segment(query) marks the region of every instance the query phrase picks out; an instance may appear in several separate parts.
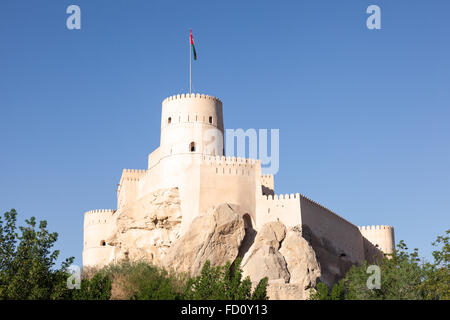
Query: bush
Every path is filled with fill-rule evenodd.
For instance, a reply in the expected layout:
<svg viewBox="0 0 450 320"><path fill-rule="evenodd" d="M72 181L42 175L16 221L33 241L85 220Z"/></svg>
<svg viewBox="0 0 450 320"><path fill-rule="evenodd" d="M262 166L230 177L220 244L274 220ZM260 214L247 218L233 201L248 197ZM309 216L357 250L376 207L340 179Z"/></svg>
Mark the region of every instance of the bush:
<svg viewBox="0 0 450 320"><path fill-rule="evenodd" d="M175 300L183 298L183 293L186 280L186 276L167 272L162 268L152 265L146 262L129 262L125 261L107 267L103 270L112 278L115 285L113 299L126 299L149 300Z"/></svg>
<svg viewBox="0 0 450 320"><path fill-rule="evenodd" d="M185 295L185 299L202 300L264 300L268 299L266 292L268 278L263 278L252 293L252 284L249 276L242 280L242 271L240 267L241 259L237 258L233 266L228 263L225 266L211 267L210 262L208 260L203 267L200 275L189 280L186 286Z"/></svg>
<svg viewBox="0 0 450 320"><path fill-rule="evenodd" d="M74 289L72 297L73 300L109 300L111 296L111 282L110 277L106 274L102 272L98 272L90 279L85 278L81 280L80 289Z"/></svg>

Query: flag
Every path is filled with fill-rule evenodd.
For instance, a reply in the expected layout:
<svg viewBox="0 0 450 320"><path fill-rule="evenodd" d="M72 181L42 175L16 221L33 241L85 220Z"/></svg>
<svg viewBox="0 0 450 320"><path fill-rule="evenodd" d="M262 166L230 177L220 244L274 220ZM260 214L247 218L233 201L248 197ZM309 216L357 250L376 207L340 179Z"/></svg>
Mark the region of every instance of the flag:
<svg viewBox="0 0 450 320"><path fill-rule="evenodd" d="M191 28L190 31L190 43L192 47L194 58L194 60L197 60L197 57L194 43Z"/></svg>

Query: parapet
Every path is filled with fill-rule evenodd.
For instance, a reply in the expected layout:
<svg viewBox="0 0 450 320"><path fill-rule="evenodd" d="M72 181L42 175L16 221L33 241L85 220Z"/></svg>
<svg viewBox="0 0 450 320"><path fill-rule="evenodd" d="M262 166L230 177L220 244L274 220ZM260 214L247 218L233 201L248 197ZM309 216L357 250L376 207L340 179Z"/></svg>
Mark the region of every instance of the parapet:
<svg viewBox="0 0 450 320"><path fill-rule="evenodd" d="M355 227L356 228L357 226L352 223L341 216L335 212L331 210L317 202L303 195L301 195L302 198L315 205L331 213L341 220Z"/></svg>
<svg viewBox="0 0 450 320"><path fill-rule="evenodd" d="M262 199L265 200L277 200L296 199L300 199L301 195L302 194L297 193L295 194L282 194L276 195L278 194L272 195L262 195Z"/></svg>
<svg viewBox="0 0 450 320"><path fill-rule="evenodd" d="M162 104L164 104L169 101L171 101L179 99L207 99L216 101L222 104L222 101L218 98L213 96L202 94L196 93L190 93L192 94L186 93L188 94L179 94L170 96L163 100Z"/></svg>
<svg viewBox="0 0 450 320"><path fill-rule="evenodd" d="M361 230L360 231L379 230L392 230L394 229L393 226L383 225L373 225L369 226L359 226L357 227Z"/></svg>
<svg viewBox="0 0 450 320"><path fill-rule="evenodd" d="M104 224L109 222L109 220L115 212L117 210L109 209L100 209L98 210L92 210L85 212L84 223L85 227L90 225L97 224Z"/></svg>
<svg viewBox="0 0 450 320"><path fill-rule="evenodd" d="M248 166L248 165L252 166L256 164L260 164L261 160L257 159L245 158L237 157L233 157L202 155L202 159L205 163L213 165L235 166Z"/></svg>
<svg viewBox="0 0 450 320"><path fill-rule="evenodd" d="M393 226L383 225L373 225L367 226L358 227L363 237L367 239L374 247L380 250L385 253L392 253L395 247L394 229ZM369 250L370 253L374 250ZM370 249L369 247L365 249Z"/></svg>
<svg viewBox="0 0 450 320"><path fill-rule="evenodd" d="M144 175L148 172L148 170L132 169L123 169L121 180L126 180L137 181Z"/></svg>
<svg viewBox="0 0 450 320"><path fill-rule="evenodd" d="M96 210L92 210L85 212L85 215L91 214L102 213L106 214L107 213L113 214L116 211L113 209L98 209Z"/></svg>

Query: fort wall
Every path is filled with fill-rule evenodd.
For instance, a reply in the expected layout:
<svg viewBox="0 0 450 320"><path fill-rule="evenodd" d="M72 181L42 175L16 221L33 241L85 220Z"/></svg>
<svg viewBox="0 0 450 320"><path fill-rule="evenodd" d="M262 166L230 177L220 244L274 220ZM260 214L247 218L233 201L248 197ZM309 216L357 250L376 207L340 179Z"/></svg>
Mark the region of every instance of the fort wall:
<svg viewBox="0 0 450 320"><path fill-rule="evenodd" d="M199 194L200 194L199 213L204 213L211 207L223 203L227 203L236 204L240 206L243 212L251 217L254 223L256 218L255 213L257 195L261 195L260 183L261 175L260 160L242 158L204 155L200 165L200 176L201 174Z"/></svg>
<svg viewBox="0 0 450 320"><path fill-rule="evenodd" d="M147 170L124 169L117 189L117 202L118 202L117 206L118 210L121 209L127 205L134 202L137 198L138 194L137 193L138 183L141 178L147 174Z"/></svg>
<svg viewBox="0 0 450 320"><path fill-rule="evenodd" d="M159 146L158 148L153 151L153 152L148 155L148 166L147 168L149 169L153 167L160 161L161 157L160 150L161 150Z"/></svg>
<svg viewBox="0 0 450 320"><path fill-rule="evenodd" d="M258 201L256 219L256 229L261 228L266 223L273 221L279 221L286 225L286 227L292 227L297 225L301 225L302 221L301 219L300 202L300 194L296 194L274 195L258 195Z"/></svg>
<svg viewBox="0 0 450 320"><path fill-rule="evenodd" d="M300 203L301 209L302 223L310 229L322 247L326 247L337 255L356 263L362 261L364 258L363 242L359 228L330 210L302 195Z"/></svg>

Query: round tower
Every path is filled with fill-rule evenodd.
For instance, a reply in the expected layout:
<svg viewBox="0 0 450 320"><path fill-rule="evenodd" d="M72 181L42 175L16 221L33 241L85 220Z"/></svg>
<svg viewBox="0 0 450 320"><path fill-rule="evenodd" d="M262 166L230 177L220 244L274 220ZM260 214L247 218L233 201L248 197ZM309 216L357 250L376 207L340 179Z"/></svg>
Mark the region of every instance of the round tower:
<svg viewBox="0 0 450 320"><path fill-rule="evenodd" d="M377 248L386 254L391 254L395 248L394 229L392 226L380 225L382 226L376 225L378 226L367 226L359 227L361 234L376 248Z"/></svg>
<svg viewBox="0 0 450 320"><path fill-rule="evenodd" d="M84 233L83 262L83 266L102 266L111 262L111 259L114 251L114 247L107 243L107 239L111 236L114 229L113 219L112 218L115 210L107 209L100 210L93 210L85 212L84 221Z"/></svg>
<svg viewBox="0 0 450 320"><path fill-rule="evenodd" d="M203 154L221 156L224 154L224 130L222 108L222 102L217 98L202 94L182 94L166 98L162 103L161 135L160 144L160 157L178 154L198 153Z"/></svg>

